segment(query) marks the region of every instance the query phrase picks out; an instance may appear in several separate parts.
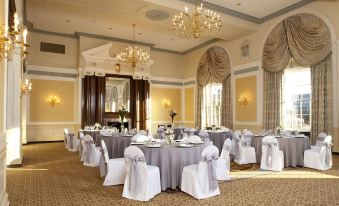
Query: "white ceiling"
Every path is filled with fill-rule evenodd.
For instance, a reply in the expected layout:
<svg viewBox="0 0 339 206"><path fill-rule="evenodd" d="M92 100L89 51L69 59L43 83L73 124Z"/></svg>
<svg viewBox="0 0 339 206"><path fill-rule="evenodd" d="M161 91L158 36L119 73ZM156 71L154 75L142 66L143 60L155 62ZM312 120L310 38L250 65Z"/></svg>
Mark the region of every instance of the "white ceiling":
<svg viewBox="0 0 339 206"><path fill-rule="evenodd" d="M175 51L179 52L183 52L191 48L213 39L218 38L229 41L251 34L257 30L258 24L231 16L223 13L219 13L222 20L222 27L220 32L216 36L203 37L197 40L180 38L171 31L172 19L174 15L183 10L184 6L188 6L191 11L195 6L182 0L78 0L26 0L26 6L27 20L33 24L34 29L60 33L71 34L79 32L124 39L133 40L131 24L136 23L136 41L152 44L157 48ZM267 15L299 1L300 0L207 0L208 2L254 16L259 18ZM156 9L169 13L169 18L164 20L157 21L148 19L145 12ZM235 5L239 2L243 3L240 7Z"/></svg>
<svg viewBox="0 0 339 206"><path fill-rule="evenodd" d="M302 1L303 0L204 0L207 2L236 11L252 16L258 18L262 18L278 11L292 5ZM241 5L237 5L239 2Z"/></svg>

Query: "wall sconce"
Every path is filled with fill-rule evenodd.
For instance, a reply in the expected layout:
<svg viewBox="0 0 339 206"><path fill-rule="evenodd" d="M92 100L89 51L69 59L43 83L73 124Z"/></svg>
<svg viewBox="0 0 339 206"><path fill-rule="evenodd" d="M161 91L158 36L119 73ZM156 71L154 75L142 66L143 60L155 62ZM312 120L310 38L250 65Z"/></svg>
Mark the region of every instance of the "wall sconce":
<svg viewBox="0 0 339 206"><path fill-rule="evenodd" d="M166 110L168 109L171 104L170 100L166 99L164 101L163 99L163 104Z"/></svg>
<svg viewBox="0 0 339 206"><path fill-rule="evenodd" d="M30 45L27 42L27 33L28 35L27 29L24 29L21 33L20 25L19 27L20 22L17 14L15 12L14 17L14 25L13 27L1 26L0 29L0 61L1 61L11 55L15 49L15 48L19 47L20 48L20 52L21 58L24 58L27 53L28 55L27 49Z"/></svg>
<svg viewBox="0 0 339 206"><path fill-rule="evenodd" d="M46 103L52 107L53 107L59 104L60 103L60 99L56 96L50 96L46 101Z"/></svg>
<svg viewBox="0 0 339 206"><path fill-rule="evenodd" d="M120 73L121 69L121 64L118 63L114 65L115 71L118 73Z"/></svg>
<svg viewBox="0 0 339 206"><path fill-rule="evenodd" d="M32 83L28 81L30 80L27 79L26 78L24 83L22 83L21 88L21 94L29 94L31 92L32 88Z"/></svg>
<svg viewBox="0 0 339 206"><path fill-rule="evenodd" d="M240 93L240 96L238 100L238 102L242 105L246 106L249 102L249 98L247 94L246 93L242 93L241 95Z"/></svg>

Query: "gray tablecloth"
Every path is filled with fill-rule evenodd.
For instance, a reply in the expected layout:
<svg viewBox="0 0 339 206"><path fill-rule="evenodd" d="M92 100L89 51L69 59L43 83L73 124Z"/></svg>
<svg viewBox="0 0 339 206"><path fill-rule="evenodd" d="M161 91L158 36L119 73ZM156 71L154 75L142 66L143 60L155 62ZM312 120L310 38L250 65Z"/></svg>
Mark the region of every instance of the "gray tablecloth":
<svg viewBox="0 0 339 206"><path fill-rule="evenodd" d="M223 147L224 141L228 138L232 139L232 134L233 136L232 132L208 132L210 141L212 141L215 146L219 149L219 152L220 154Z"/></svg>
<svg viewBox="0 0 339 206"><path fill-rule="evenodd" d="M80 136L80 132L81 132L85 135L90 135L93 139L94 143L96 143L97 137L98 136L100 135L100 131L98 130L91 131L87 130L80 130L78 136Z"/></svg>
<svg viewBox="0 0 339 206"><path fill-rule="evenodd" d="M110 136L106 136L98 135L97 137L96 146L100 146L101 148L101 140L104 140L105 143L107 148L110 159L115 158L120 158L124 157L124 150L129 146L131 142L132 136L123 136L119 134L118 135Z"/></svg>
<svg viewBox="0 0 339 206"><path fill-rule="evenodd" d="M304 165L303 160L304 162L304 151L310 148L309 138L307 137L299 137L295 138L277 138L280 150L282 150L284 154L284 166L287 167L291 167L302 166ZM261 163L262 147L262 140L263 136L253 136L252 141L252 146L255 147L257 162L257 163Z"/></svg>
<svg viewBox="0 0 339 206"><path fill-rule="evenodd" d="M144 153L147 164L159 167L161 180L161 186L162 192L168 188L175 189L181 185L181 177L183 169L186 166L199 163L201 156L201 151L205 148L205 144L198 145L190 148L184 148L178 147L178 143L172 145L166 146L159 148L149 148L145 146L138 146Z"/></svg>

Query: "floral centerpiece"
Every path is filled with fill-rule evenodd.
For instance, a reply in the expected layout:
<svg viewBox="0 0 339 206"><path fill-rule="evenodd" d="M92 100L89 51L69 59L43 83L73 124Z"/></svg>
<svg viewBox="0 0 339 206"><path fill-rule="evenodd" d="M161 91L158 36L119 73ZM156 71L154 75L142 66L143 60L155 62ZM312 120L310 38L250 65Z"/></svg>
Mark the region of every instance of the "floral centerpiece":
<svg viewBox="0 0 339 206"><path fill-rule="evenodd" d="M103 127L98 123L95 123L94 128L95 130L99 130Z"/></svg>
<svg viewBox="0 0 339 206"><path fill-rule="evenodd" d="M174 110L173 109L169 111L169 114L171 118L172 123L172 125L174 121L174 117L178 114L174 111L176 110Z"/></svg>
<svg viewBox="0 0 339 206"><path fill-rule="evenodd" d="M166 144L170 144L174 142L174 133L173 129L169 128L168 127L165 131L165 136Z"/></svg>
<svg viewBox="0 0 339 206"><path fill-rule="evenodd" d="M125 107L126 106L122 105L121 109L118 110L119 118L120 116L121 127L121 131L124 131L124 121L125 117L128 112Z"/></svg>
<svg viewBox="0 0 339 206"><path fill-rule="evenodd" d="M282 126L278 126L276 129L277 135L281 135L282 130L283 130Z"/></svg>

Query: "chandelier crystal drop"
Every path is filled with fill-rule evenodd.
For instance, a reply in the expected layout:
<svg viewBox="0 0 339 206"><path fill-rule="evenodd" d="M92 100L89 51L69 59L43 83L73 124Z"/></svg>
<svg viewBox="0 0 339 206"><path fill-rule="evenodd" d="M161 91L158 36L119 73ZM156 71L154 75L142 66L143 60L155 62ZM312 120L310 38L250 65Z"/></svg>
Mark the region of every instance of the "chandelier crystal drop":
<svg viewBox="0 0 339 206"><path fill-rule="evenodd" d="M137 64L147 64L151 61L150 56L147 52L140 49L135 45L130 46L130 45L126 48L126 52L121 52L121 53L117 55L118 61L123 64L127 64L128 66L132 67L133 71L136 68ZM135 41L135 24L133 24L133 41Z"/></svg>
<svg viewBox="0 0 339 206"><path fill-rule="evenodd" d="M203 2L199 5L197 0L197 2L194 13L190 13L187 7L185 7L185 12L181 12L179 15L175 15L173 19L173 29L176 34L181 37L188 38L193 38L197 39L203 35L211 35L215 34L219 31L221 27L221 23L220 16L216 12L207 9L203 9Z"/></svg>

